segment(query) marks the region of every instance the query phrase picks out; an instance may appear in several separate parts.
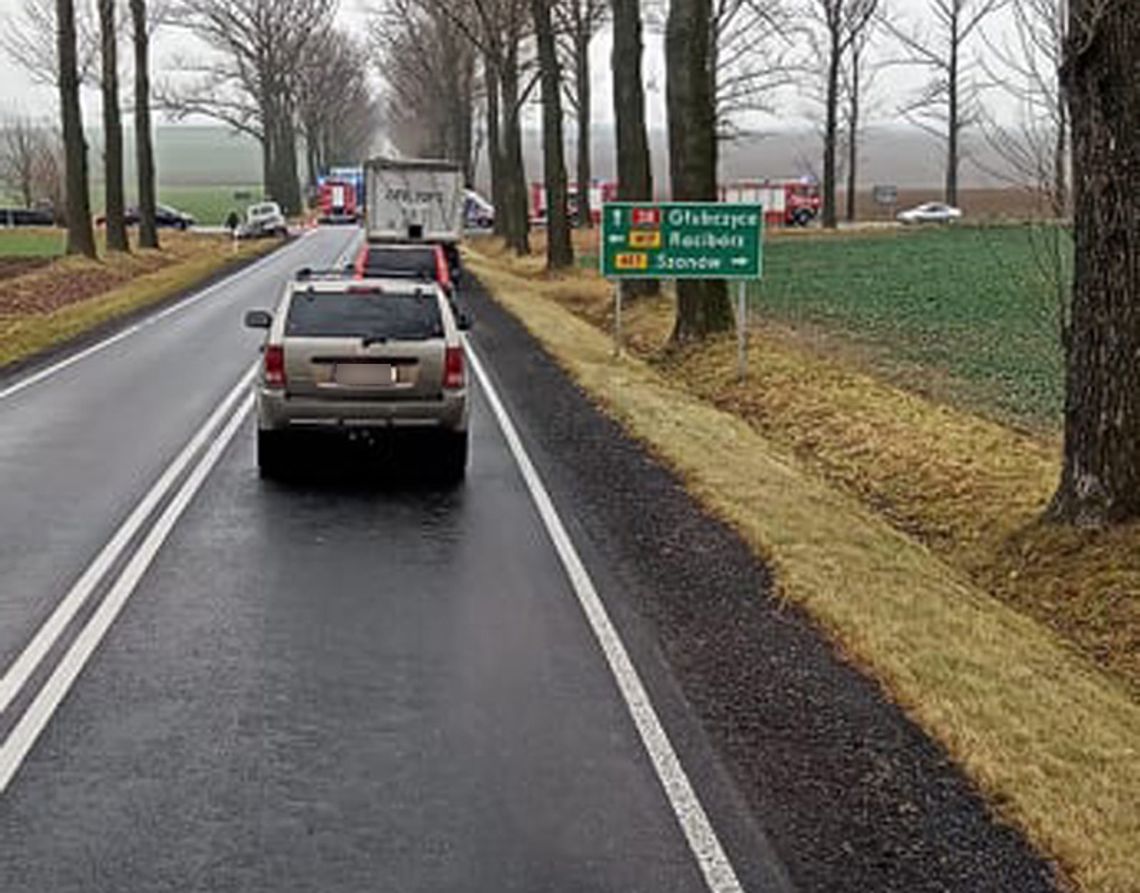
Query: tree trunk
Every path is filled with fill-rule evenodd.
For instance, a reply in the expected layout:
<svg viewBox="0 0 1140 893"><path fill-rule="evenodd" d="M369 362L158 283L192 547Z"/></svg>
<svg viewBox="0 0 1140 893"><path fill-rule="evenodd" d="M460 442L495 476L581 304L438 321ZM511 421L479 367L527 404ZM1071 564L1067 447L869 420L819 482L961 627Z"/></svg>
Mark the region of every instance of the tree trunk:
<svg viewBox="0 0 1140 893"><path fill-rule="evenodd" d="M851 78L849 104L848 139L848 161L846 195L846 218L848 222L855 222L857 214L857 174L858 146L857 142L860 110L860 77L861 49L857 38L851 45Z"/></svg>
<svg viewBox="0 0 1140 893"><path fill-rule="evenodd" d="M948 138L945 195L945 202L950 205L956 207L958 203L959 138L960 134L958 81L960 41L958 35L958 20L954 18L951 25L949 68L947 74L948 106Z"/></svg>
<svg viewBox="0 0 1140 893"><path fill-rule="evenodd" d="M620 201L652 201L654 197L653 180L645 113L645 102L642 73L642 28L640 0L612 0L613 24L613 44L611 60L615 120L618 182L617 193ZM631 297L658 294L661 287L656 280L634 280L624 284L625 294Z"/></svg>
<svg viewBox="0 0 1140 893"><path fill-rule="evenodd" d="M578 102L577 141L577 214L579 226L589 228L593 227L593 210L591 206L592 167L591 158L591 125L592 103L589 56L590 39L589 22L579 25L579 31L575 39L576 87Z"/></svg>
<svg viewBox="0 0 1140 893"><path fill-rule="evenodd" d="M711 17L710 0L672 0L666 27L667 104L671 183L674 201L715 201L717 197L717 141L715 105L707 66ZM702 339L709 335L733 330L733 313L724 282L711 280L680 280L677 284L678 307L672 342L678 344Z"/></svg>
<svg viewBox="0 0 1140 893"><path fill-rule="evenodd" d="M130 0L133 30L135 69L135 106L134 110L138 190L139 232L139 247L157 249L159 242L155 218L157 205L154 156L150 111L149 38L146 4L146 0Z"/></svg>
<svg viewBox="0 0 1140 893"><path fill-rule="evenodd" d="M273 140L271 129L272 125L271 121L267 115L264 125L264 131L261 138L262 170L262 188L263 196L267 199L274 199L275 185L274 181L275 173L274 165Z"/></svg>
<svg viewBox="0 0 1140 893"><path fill-rule="evenodd" d="M1072 123L1075 264L1070 337L1067 352L1064 463L1061 480L1047 515L1055 520L1089 526L1140 518L1140 308L1140 84L1135 63L1140 57L1140 19L1129 3L1103 6L1099 22L1091 14L1092 0L1071 0L1070 17L1072 40L1063 70ZM1085 23L1092 21L1095 31L1085 39Z"/></svg>
<svg viewBox="0 0 1140 893"><path fill-rule="evenodd" d="M574 263L568 216L567 185L563 144L561 95L561 81L555 39L548 0L530 0L538 51L542 97L544 180L547 198L547 268L551 270L568 268Z"/></svg>
<svg viewBox="0 0 1140 893"><path fill-rule="evenodd" d="M496 236L505 238L507 231L507 206L503 170L500 124L501 120L500 83L496 67L490 58L485 56L483 64L486 98L486 118L488 158L491 177L491 198L494 209L493 231Z"/></svg>
<svg viewBox="0 0 1140 893"><path fill-rule="evenodd" d="M286 215L296 215L301 213L302 207L297 151L296 129L292 111L286 103L278 119L276 134L277 147L275 154L278 167L277 185L280 195L277 199Z"/></svg>
<svg viewBox="0 0 1140 893"><path fill-rule="evenodd" d="M129 247L124 217L125 209L123 170L123 142L119 96L117 46L117 34L115 18L116 0L99 0L98 7L101 37L102 81L102 102L104 138L105 212L107 249L113 251L127 251Z"/></svg>
<svg viewBox="0 0 1140 893"><path fill-rule="evenodd" d="M1057 131L1054 152L1054 178L1052 199L1054 207L1054 215L1058 218L1063 218L1067 216L1069 201L1068 174L1067 168L1069 145L1068 147L1069 122L1068 109L1065 100L1062 96L1058 101Z"/></svg>
<svg viewBox="0 0 1140 893"><path fill-rule="evenodd" d="M836 167L838 120L840 57L840 34L837 26L829 28L829 38L830 42L825 103L825 119L823 177L823 227L833 229L837 227Z"/></svg>
<svg viewBox="0 0 1140 893"><path fill-rule="evenodd" d="M517 47L513 46L507 57L501 76L504 157L503 161L504 197L507 208L506 233L508 245L519 255L529 254L529 220L525 171L522 149L521 118L521 109Z"/></svg>
<svg viewBox="0 0 1140 893"><path fill-rule="evenodd" d="M77 65L76 27L73 0L56 0L57 32L57 56L59 67L60 104L64 145L66 190L67 253L96 258L96 251L90 209L87 163L87 148L83 130L80 100L80 84Z"/></svg>

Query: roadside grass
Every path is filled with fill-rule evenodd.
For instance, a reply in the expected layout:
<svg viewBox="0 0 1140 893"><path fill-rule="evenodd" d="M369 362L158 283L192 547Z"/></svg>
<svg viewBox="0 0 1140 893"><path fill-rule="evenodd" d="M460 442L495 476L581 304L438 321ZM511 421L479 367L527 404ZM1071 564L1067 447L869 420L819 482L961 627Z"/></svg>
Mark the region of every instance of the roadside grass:
<svg viewBox="0 0 1140 893"><path fill-rule="evenodd" d="M1075 530L1039 522L1060 475L1060 443L1055 430L1021 430L954 407L960 400L934 401L924 395L941 390L957 397L957 383L940 381L936 370L914 364L905 379L897 362L887 378L845 346L836 350L834 338L805 337L803 330L761 319L750 330L749 381L737 382L735 342L730 338L681 352L662 352L673 322L673 302L668 295L655 300L640 299L627 307L623 327L627 346L697 395L737 415L793 454L815 473L859 499L901 531L917 539L988 592L1044 623L1092 660L1115 675L1134 696L1140 695L1140 523L1112 530ZM515 258L489 242L479 248L516 273L542 279L543 292L597 327L612 330L612 289L593 272L578 272L552 280L544 277L541 257Z"/></svg>
<svg viewBox="0 0 1140 893"><path fill-rule="evenodd" d="M58 256L63 253L65 246L65 232L61 229L45 227L19 227L21 228L0 229L0 257L6 258L19 257L41 258Z"/></svg>
<svg viewBox="0 0 1140 893"><path fill-rule="evenodd" d="M79 258L64 258L18 278L0 283L0 368L60 344L113 319L145 307L191 287L243 259L263 253L278 243L245 243L236 254L229 239L171 233L160 252L147 251L95 261ZM52 299L37 303L39 295L48 296ZM77 299L67 301L69 293Z"/></svg>
<svg viewBox="0 0 1140 893"><path fill-rule="evenodd" d="M1098 536L1041 528L1032 521L1056 478L1054 445L924 399L777 337L752 338L750 382L735 383L732 339L682 354L660 353L672 316L670 299L634 302L627 319L630 353L615 361L608 335L610 287L596 275L580 271L547 279L538 258L515 259L493 243L476 244L468 265L595 399L680 474L707 508L730 522L774 568L782 595L803 604L849 656L882 682L891 695L962 764L1000 813L1024 829L1085 891L1140 891L1140 772L1140 708L1125 682L1135 683L1137 560L1140 530ZM1093 665L1089 654L1113 668L1111 675ZM1121 590L1105 597L1106 578ZM1078 653L1069 642L1084 636Z"/></svg>

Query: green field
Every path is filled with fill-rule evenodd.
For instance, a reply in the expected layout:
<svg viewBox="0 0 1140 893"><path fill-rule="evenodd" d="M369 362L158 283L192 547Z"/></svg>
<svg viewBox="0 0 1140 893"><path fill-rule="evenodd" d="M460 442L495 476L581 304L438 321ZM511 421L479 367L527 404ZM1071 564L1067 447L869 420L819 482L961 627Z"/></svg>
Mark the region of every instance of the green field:
<svg viewBox="0 0 1140 893"><path fill-rule="evenodd" d="M1051 247L1060 245L1067 269L1071 250L1064 232L1037 227L953 228L816 237L776 238L766 243L764 281L753 287L752 300L760 315L806 329L852 336L859 345L867 347L874 361L904 375L915 370L957 394L1033 424L1055 425L1063 407L1063 361L1057 333L1055 292L1049 275Z"/></svg>
<svg viewBox="0 0 1140 893"><path fill-rule="evenodd" d="M58 230L35 228L0 229L0 257L52 257L62 254L65 246L65 235L62 229Z"/></svg>
<svg viewBox="0 0 1140 893"><path fill-rule="evenodd" d="M193 216L199 225L210 226L221 225L231 210L235 210L242 214L246 205L251 203L250 199L239 200L234 198L235 193L247 193L257 200L261 197L261 187L250 185L190 186L164 186L160 184L158 192L160 203L170 205Z"/></svg>

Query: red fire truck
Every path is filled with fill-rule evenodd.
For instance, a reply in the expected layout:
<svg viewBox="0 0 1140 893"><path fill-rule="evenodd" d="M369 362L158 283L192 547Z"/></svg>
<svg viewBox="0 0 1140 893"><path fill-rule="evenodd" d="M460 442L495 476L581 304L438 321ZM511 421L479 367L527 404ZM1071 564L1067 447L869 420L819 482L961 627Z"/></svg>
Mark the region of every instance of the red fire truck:
<svg viewBox="0 0 1140 893"><path fill-rule="evenodd" d="M729 181L719 186L719 200L728 203L760 203L765 210L765 224L771 226L807 226L820 214L821 198L818 184L813 177L783 180L757 179ZM595 225L599 222L602 203L617 200L617 183L613 181L595 181L590 190L591 210ZM546 220L546 193L543 183L532 183L530 209L531 223L544 224ZM577 190L576 183L569 186L569 209L573 220L575 214Z"/></svg>
<svg viewBox="0 0 1140 893"><path fill-rule="evenodd" d="M600 222L601 208L603 203L617 200L617 183L613 181L592 181L589 192L591 217L595 226ZM545 224L547 211L546 192L544 184L536 182L531 184L530 216L532 223ZM578 187L576 183L569 183L568 188L568 209L573 222L577 217L577 205Z"/></svg>
<svg viewBox="0 0 1140 893"><path fill-rule="evenodd" d="M359 211L357 189L355 185L347 180L325 179L320 183L318 191L318 203L319 219L321 223L356 223L359 219Z"/></svg>
<svg viewBox="0 0 1140 893"><path fill-rule="evenodd" d="M807 226L818 216L821 206L821 199L818 184L814 178L805 177L800 179L777 180L743 180L727 182L719 187L720 201L728 203L758 203L765 209L765 224L777 226Z"/></svg>

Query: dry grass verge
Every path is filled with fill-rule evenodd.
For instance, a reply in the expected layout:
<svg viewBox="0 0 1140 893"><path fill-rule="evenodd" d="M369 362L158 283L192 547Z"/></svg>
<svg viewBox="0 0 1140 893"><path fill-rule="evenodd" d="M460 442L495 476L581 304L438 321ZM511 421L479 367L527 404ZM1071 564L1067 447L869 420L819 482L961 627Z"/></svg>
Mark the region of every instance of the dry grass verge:
<svg viewBox="0 0 1140 893"><path fill-rule="evenodd" d="M0 368L71 339L110 320L151 305L191 287L233 264L265 252L277 243L246 243L235 253L231 241L218 237L166 234L162 251L146 251L94 261L68 257L5 282L0 287Z"/></svg>
<svg viewBox="0 0 1140 893"><path fill-rule="evenodd" d="M1140 694L1140 524L1107 531L1081 531L1038 523L1060 475L1058 434L1018 430L915 392L940 392L932 383L938 371L919 366L907 372L908 388L884 380L876 360L863 358L837 337L824 338L763 320L752 330L749 380L742 385L736 377L736 345L732 338L680 352L662 352L673 318L672 299L665 297L628 306L623 325L630 349L692 392L745 419L819 475L848 492L967 575L984 590L1048 625L1084 654L1119 678L1134 697ZM583 270L541 283L542 292L593 324L608 330L612 325L612 292L592 271ZM541 277L540 258L514 258L487 244L488 256L516 274Z"/></svg>
<svg viewBox="0 0 1140 893"><path fill-rule="evenodd" d="M1140 890L1140 775L1137 771L1140 710L1123 687L1070 648L1042 624L995 599L846 489L829 481L825 463L807 447L780 443L753 420L717 407L697 389L682 385L675 356L656 366L630 355L614 360L608 335L579 315L599 312L607 287L588 274L550 281L538 274L539 261L510 259L488 246L480 246L468 264L498 298L605 409L679 473L702 503L732 524L774 567L783 595L805 605L846 653L867 669L922 726L944 743L1004 817L1018 824L1043 851L1055 857L1082 889L1110 893ZM874 415L863 421L863 451L869 456L897 437L910 437L905 410L890 428L875 429L884 420ZM659 345L664 315L639 308L631 322L633 342ZM806 413L824 452L835 435L821 404L794 411ZM1018 435L979 427L977 448L993 451L1005 448ZM938 431L920 425L916 455L938 441ZM1048 452L1042 449L1042 481ZM915 403L910 415L924 417Z"/></svg>

